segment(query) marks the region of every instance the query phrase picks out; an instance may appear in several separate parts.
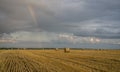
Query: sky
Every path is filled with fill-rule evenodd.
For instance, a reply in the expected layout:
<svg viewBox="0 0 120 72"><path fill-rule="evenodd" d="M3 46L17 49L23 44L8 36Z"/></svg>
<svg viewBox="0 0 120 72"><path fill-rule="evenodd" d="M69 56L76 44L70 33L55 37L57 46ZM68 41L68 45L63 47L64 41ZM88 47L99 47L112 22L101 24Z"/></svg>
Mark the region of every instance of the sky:
<svg viewBox="0 0 120 72"><path fill-rule="evenodd" d="M89 48L105 48L120 49L120 0L0 0L0 47L40 47L38 48L45 47L60 47Z"/></svg>

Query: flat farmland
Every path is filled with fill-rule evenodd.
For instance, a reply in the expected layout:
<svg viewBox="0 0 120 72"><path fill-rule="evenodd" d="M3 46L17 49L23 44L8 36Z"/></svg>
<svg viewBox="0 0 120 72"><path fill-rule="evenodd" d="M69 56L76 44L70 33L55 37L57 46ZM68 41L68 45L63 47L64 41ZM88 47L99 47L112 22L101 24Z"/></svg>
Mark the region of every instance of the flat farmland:
<svg viewBox="0 0 120 72"><path fill-rule="evenodd" d="M62 50L57 50L59 51L53 50L0 50L0 72L120 72L120 50L71 50L70 53L64 53L64 51Z"/></svg>

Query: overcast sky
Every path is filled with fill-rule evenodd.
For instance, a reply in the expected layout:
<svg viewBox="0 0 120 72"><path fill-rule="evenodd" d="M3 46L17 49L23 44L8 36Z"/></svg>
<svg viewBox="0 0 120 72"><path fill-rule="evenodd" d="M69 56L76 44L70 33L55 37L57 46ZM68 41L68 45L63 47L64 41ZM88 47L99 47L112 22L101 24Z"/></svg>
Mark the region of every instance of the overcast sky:
<svg viewBox="0 0 120 72"><path fill-rule="evenodd" d="M119 48L120 50L120 0L0 0L0 47L83 47L92 48L90 47L99 48Z"/></svg>

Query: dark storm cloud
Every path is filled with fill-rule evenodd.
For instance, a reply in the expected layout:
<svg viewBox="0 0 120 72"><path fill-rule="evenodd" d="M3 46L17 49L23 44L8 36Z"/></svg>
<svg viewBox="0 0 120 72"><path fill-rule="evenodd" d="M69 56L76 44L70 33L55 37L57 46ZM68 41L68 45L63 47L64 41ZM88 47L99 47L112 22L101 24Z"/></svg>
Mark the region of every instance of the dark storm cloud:
<svg viewBox="0 0 120 72"><path fill-rule="evenodd" d="M101 1L94 0L90 0L72 1L71 3L71 0L69 1L66 0L66 2L62 4L63 6L58 9L60 9L60 13L58 12L53 19L53 20L48 21L47 23L42 20L42 24L40 21L41 24L39 24L42 28L48 31L57 32L68 32L72 33L76 35L88 37L90 36L104 38L120 38L120 7L120 1L118 0L113 1L111 0L99 0ZM93 27L90 26L90 21L94 21L92 22L91 22L95 29L93 31ZM88 27L87 29L85 28L84 30L84 27ZM77 33L79 34L76 34Z"/></svg>
<svg viewBox="0 0 120 72"><path fill-rule="evenodd" d="M26 27L24 28L28 27L25 25L31 22L28 22L29 18L25 17L29 15L24 11L27 10L24 6L20 1L10 0L0 0L0 33L12 32L23 28Z"/></svg>
<svg viewBox="0 0 120 72"><path fill-rule="evenodd" d="M43 7L45 6L39 6L39 8L41 12L38 14L35 13L37 13L36 11L34 12L34 9L38 7L37 5L36 7L37 2L34 3L34 0L33 1L32 3L32 0L31 1L23 0L0 0L0 33L8 33L18 31L24 30L27 31L31 30L29 31L36 29L36 28L39 29L37 24L35 24L35 23L28 7L31 6L33 8L33 12L36 14L36 20L38 20L37 15L38 15L45 12L45 13L49 13L49 11L45 8ZM38 24L42 24L44 23L40 23ZM45 24L45 21L44 22Z"/></svg>
<svg viewBox="0 0 120 72"><path fill-rule="evenodd" d="M115 24L103 24L105 25L100 24L102 25L96 27L96 26L89 27L91 26L89 26L87 30L87 28L83 29L81 29L77 32L73 34L77 36L88 37L95 37L100 38L113 39L120 39L120 25L118 24L113 25ZM90 28L93 29L93 30L90 30ZM94 28L95 28L96 29L94 29Z"/></svg>
<svg viewBox="0 0 120 72"><path fill-rule="evenodd" d="M51 0L53 1L45 0L25 0L27 1L21 0L0 0L0 33L5 33L9 32L10 33L16 31L31 31L37 29L43 30L44 31L62 33L72 33L77 36L91 37L108 38L120 38L120 0L79 0ZM38 24L37 25L35 24L31 15L28 8L27 9L27 4L30 4L32 7L36 16L37 17L35 17ZM44 1L43 2L43 3L40 2Z"/></svg>
<svg viewBox="0 0 120 72"><path fill-rule="evenodd" d="M120 1L118 0L113 1L111 0L99 0L101 1L95 0L81 0L80 2L76 2L76 5L78 5L74 7L73 5L73 8L70 8L71 6L69 6L63 10L63 14L62 17L64 18L60 18L61 20L67 22L65 21L69 22L68 21L72 22L70 21L74 22L72 21L76 22L77 20L77 22L84 21L92 19L100 18L98 19L103 18L105 17L106 19L110 18L113 19L111 18L115 19L115 18L119 20L120 18L119 14L120 10ZM70 4L72 5L72 3ZM61 17L60 15L59 17ZM81 4L83 5L80 5Z"/></svg>
<svg viewBox="0 0 120 72"><path fill-rule="evenodd" d="M73 34L77 36L88 37L95 37L100 38L113 39L120 39L120 34L108 33L106 32L105 34L100 32L100 35L98 31L98 33L93 33L83 32L85 33L80 33L82 34L78 33Z"/></svg>

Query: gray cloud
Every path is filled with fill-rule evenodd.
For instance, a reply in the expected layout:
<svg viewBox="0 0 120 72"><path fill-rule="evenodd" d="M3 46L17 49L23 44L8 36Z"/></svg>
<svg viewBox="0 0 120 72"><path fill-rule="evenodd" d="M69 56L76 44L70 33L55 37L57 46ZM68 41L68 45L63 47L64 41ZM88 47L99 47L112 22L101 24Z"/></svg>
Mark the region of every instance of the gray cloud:
<svg viewBox="0 0 120 72"><path fill-rule="evenodd" d="M103 23L99 24L92 22L87 22L90 24L86 26L86 25L81 26L83 27L78 28L78 31L77 31L73 34L77 36L88 37L95 37L102 38L113 39L111 38L115 39L113 38L117 39L120 39L120 25L118 24L112 24L109 22L107 23L106 21L104 25L104 23L102 24Z"/></svg>
<svg viewBox="0 0 120 72"><path fill-rule="evenodd" d="M48 0L0 0L0 35L1 39L7 32L10 35L22 31L29 32L37 35L37 33L43 32L47 32L48 34L52 33L58 34L64 33L69 34L69 33L81 38L82 37L94 37L102 39L107 39L107 41L111 40L111 39L115 40L116 39L120 40L120 0L99 0L101 1L95 0L50 0L52 1ZM58 45L63 42L64 44L64 41L56 41L52 43L57 43ZM65 40L66 44L68 42L69 44L69 41ZM119 45L119 40L118 43Z"/></svg>

